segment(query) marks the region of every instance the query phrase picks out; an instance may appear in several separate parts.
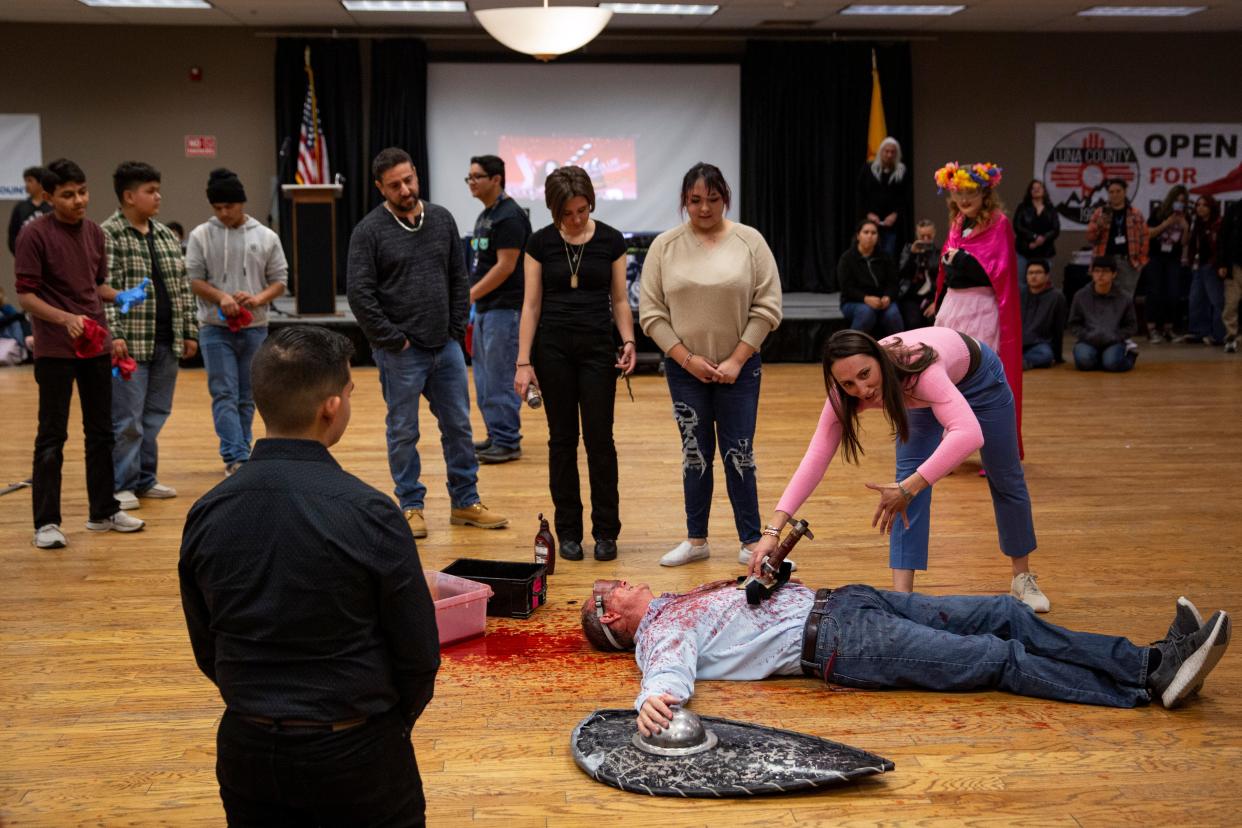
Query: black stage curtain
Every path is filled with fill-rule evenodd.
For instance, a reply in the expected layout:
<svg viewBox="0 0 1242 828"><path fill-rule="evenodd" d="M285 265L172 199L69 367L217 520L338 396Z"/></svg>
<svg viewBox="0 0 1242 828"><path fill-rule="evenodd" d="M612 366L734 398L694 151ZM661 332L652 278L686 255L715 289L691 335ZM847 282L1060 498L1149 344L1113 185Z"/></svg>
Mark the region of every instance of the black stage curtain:
<svg viewBox="0 0 1242 828"><path fill-rule="evenodd" d="M427 52L423 41L414 39L390 40L378 39L371 44L370 153L367 164L382 149L393 146L405 149L412 158L419 177L420 195L424 200L432 200L426 129L427 77ZM374 187L368 187L367 205L374 208L382 197ZM367 178L371 178L368 165Z"/></svg>
<svg viewBox="0 0 1242 828"><path fill-rule="evenodd" d="M741 87L742 221L763 232L780 267L783 290L829 292L836 289L836 262L852 239L856 179L865 160L871 87L871 44L859 43L803 43L750 41L742 62ZM912 115L908 45L876 47L888 127L909 155Z"/></svg>
<svg viewBox="0 0 1242 828"><path fill-rule="evenodd" d="M365 210L365 192L370 185L364 162L362 87L359 42L355 40L280 38L277 43L275 70L276 139L278 148L288 139L288 154L281 162L279 175L281 184L294 183L299 132L307 82L304 67L304 49L309 45L320 118L329 154L329 169L333 176L339 173L343 178L343 193L336 206L337 292L344 293L346 286L346 264L350 234ZM291 213L287 200L282 206L280 232L292 264L289 246L291 239Z"/></svg>

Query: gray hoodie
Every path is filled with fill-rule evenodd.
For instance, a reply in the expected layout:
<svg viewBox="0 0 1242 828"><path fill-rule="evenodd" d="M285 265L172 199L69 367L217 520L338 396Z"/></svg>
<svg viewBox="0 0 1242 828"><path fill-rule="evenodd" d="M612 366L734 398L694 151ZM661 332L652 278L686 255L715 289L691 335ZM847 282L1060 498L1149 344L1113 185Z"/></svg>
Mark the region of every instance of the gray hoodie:
<svg viewBox="0 0 1242 828"><path fill-rule="evenodd" d="M187 242L186 263L189 278L205 280L216 288L232 294L241 289L255 295L276 281L288 285L288 267L279 238L276 233L248 215L240 228L229 228L214 216L191 232ZM218 306L198 297L198 317L200 324L227 325L218 315ZM253 320L247 327L267 326L268 321L267 306L252 308Z"/></svg>

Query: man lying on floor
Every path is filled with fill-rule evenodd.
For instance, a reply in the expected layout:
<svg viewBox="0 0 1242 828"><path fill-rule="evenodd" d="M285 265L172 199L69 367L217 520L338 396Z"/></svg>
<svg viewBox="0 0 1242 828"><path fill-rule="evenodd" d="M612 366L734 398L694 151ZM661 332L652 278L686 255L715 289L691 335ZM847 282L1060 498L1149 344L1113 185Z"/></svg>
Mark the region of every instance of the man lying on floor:
<svg viewBox="0 0 1242 828"><path fill-rule="evenodd" d="M882 591L862 584L815 592L798 583L788 583L757 607L748 606L745 594L730 580L705 584L687 593L654 595L647 584L632 585L625 581L597 581L581 615L585 637L600 650L634 650L644 680L636 704L639 729L648 736L667 725L673 705L691 698L696 677L709 680L744 680L802 673L838 685L863 689L914 688L941 691L999 689L1026 696L1116 707L1135 707L1157 699L1167 708L1176 707L1196 691L1227 649L1231 622L1226 612L1218 610L1205 624L1191 601L1180 597L1166 638L1145 647L1124 638L1069 630L1043 621L1029 607L1010 596L936 596Z"/></svg>

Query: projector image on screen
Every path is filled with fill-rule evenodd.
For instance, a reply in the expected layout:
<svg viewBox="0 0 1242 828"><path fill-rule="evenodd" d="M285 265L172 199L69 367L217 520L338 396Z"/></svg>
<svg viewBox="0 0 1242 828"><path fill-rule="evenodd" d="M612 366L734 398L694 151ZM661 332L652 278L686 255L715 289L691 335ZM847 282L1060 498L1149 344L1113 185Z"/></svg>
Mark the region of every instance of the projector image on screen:
<svg viewBox="0 0 1242 828"><path fill-rule="evenodd" d="M631 137L549 136L499 135L497 153L504 161L507 174L506 191L517 200L542 202L544 198L544 182L549 173L562 166L572 165L581 167L590 175L597 201L628 201L638 198L635 140Z"/></svg>

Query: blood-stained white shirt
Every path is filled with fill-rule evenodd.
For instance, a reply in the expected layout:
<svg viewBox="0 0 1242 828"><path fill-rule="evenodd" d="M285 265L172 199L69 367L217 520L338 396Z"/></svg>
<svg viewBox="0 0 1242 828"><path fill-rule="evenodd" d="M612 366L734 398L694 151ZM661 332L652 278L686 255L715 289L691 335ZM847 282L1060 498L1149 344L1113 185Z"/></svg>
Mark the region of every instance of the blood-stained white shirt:
<svg viewBox="0 0 1242 828"><path fill-rule="evenodd" d="M642 689L634 704L640 710L647 697L665 692L684 702L692 696L696 677L707 680L754 680L776 675L799 675L803 628L814 603L814 592L801 584L789 583L774 592L771 598L753 607L747 603L745 592L728 584L718 589L683 595L664 594L653 600L635 632L636 661L643 674Z"/></svg>

